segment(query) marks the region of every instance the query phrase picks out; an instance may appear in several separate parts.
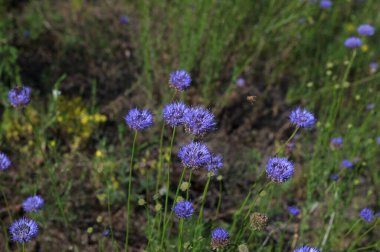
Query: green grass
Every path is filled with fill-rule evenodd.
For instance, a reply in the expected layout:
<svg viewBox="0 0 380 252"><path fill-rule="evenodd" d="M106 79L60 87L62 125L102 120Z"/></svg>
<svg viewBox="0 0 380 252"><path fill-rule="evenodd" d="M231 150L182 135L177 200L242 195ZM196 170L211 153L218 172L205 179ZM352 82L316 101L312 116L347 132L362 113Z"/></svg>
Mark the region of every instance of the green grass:
<svg viewBox="0 0 380 252"><path fill-rule="evenodd" d="M38 192L46 199L44 211L32 217L41 225L41 233L37 239L41 251L65 251L70 248L77 251L124 251L126 232L126 215L131 214L129 241L130 248L149 251L210 251L210 230L220 226L230 231L231 245L222 251L237 251L238 246L244 244L252 251L291 251L299 245L307 244L328 251L380 251L378 220L372 223L358 221L360 208L369 207L379 212L379 144L377 144L380 100L379 72L369 72L369 64L379 58L378 31L380 20L378 1L334 1L332 10L321 10L318 5L296 0L180 1L70 1L64 2L32 0L21 4L0 0L0 150L8 154L14 163L10 170L0 173L0 183L6 196L0 199L1 251L21 251L21 247L10 242L6 228L12 220L24 215L19 205L28 196ZM218 131L205 138L211 149L223 153L225 165L219 176L212 177L206 191L208 177L205 171L192 173L190 190L180 190L179 178L182 168L176 156L179 146L192 140L181 128L177 129L171 146L173 131L162 127L160 108L174 96L167 83L170 72L176 69L185 69L190 72L193 80L191 88L177 97L188 104L209 107L218 119ZM288 183L266 185L267 179L259 176L268 158L280 151L296 163L296 175ZM155 115L155 126L138 136L134 158L130 159L133 135L122 119L128 109L135 106L151 108ZM293 132L286 115L296 106L306 107L317 116L318 122L313 130L299 130L295 147L289 154L281 149ZM23 83L33 87L32 101L25 110L14 110L7 101L7 90ZM196 214L181 224L170 212L176 194L184 198L189 197L194 203ZM353 50L344 47L343 42L347 37L356 35L356 27L362 23L370 23L376 27L376 36L363 38L363 47ZM265 213L271 219L265 231L254 231L248 226L249 209L240 208L251 186L255 187L246 203L252 211ZM134 165L132 181L131 211L127 214L130 163ZM343 147L337 150L330 147L330 138L342 135L344 142ZM301 210L301 215L291 218L287 212L287 205L297 205ZM343 159L355 161L354 169L342 169L340 164ZM101 238L101 232L112 225L112 238ZM238 88L234 82L241 76L246 80L245 88ZM126 26L119 23L119 15L128 15L130 22ZM250 94L257 97L252 105L245 100ZM335 183L329 177L336 172L341 178ZM171 174L169 192L166 196L168 170ZM204 216L197 220L204 201ZM33 242L26 247L31 251L37 244ZM183 181L188 181L190 174L187 170ZM375 107L370 110L366 107L372 103ZM181 229L182 240L177 236Z"/></svg>

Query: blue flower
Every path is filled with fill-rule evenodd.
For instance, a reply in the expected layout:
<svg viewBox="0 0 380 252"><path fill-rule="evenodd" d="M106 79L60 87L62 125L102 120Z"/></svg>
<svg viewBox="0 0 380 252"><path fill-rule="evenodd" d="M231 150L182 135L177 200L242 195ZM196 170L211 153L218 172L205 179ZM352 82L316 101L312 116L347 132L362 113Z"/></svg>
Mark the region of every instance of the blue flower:
<svg viewBox="0 0 380 252"><path fill-rule="evenodd" d="M31 90L29 87L25 86L23 87L17 87L10 90L8 94L8 99L12 106L17 108L26 106L30 101L30 94Z"/></svg>
<svg viewBox="0 0 380 252"><path fill-rule="evenodd" d="M291 178L293 176L294 172L294 166L292 162L291 162L286 158L273 157L268 160L266 167L266 172L269 178L274 182L281 183L285 182Z"/></svg>
<svg viewBox="0 0 380 252"><path fill-rule="evenodd" d="M288 210L289 212L292 216L296 216L300 213L300 209L295 206L288 206Z"/></svg>
<svg viewBox="0 0 380 252"><path fill-rule="evenodd" d="M208 148L205 144L197 142L192 142L188 144L181 147L178 153L178 156L181 160L184 166L192 168L198 168L205 165L210 162L211 158L211 154Z"/></svg>
<svg viewBox="0 0 380 252"><path fill-rule="evenodd" d="M378 137L377 138L377 144L380 145L380 136Z"/></svg>
<svg viewBox="0 0 380 252"><path fill-rule="evenodd" d="M377 71L378 67L378 64L376 62L372 62L369 64L370 72L372 72L373 73Z"/></svg>
<svg viewBox="0 0 380 252"><path fill-rule="evenodd" d="M184 124L184 117L187 112L189 109L188 105L187 107L183 102L176 102L168 104L163 108L163 119L165 123L172 127L175 127Z"/></svg>
<svg viewBox="0 0 380 252"><path fill-rule="evenodd" d="M306 110L307 109L302 109L299 107L298 107L291 112L289 118L290 118L290 122L297 127L304 128L309 128L313 126L315 124L316 120L313 114Z"/></svg>
<svg viewBox="0 0 380 252"><path fill-rule="evenodd" d="M176 203L173 209L173 211L177 216L177 217L186 219L190 218L194 211L194 209L190 201L180 201Z"/></svg>
<svg viewBox="0 0 380 252"><path fill-rule="evenodd" d="M36 212L41 209L44 205L44 200L41 196L37 195L33 196L31 196L26 199L22 204L22 206L25 212Z"/></svg>
<svg viewBox="0 0 380 252"><path fill-rule="evenodd" d="M12 223L9 229L11 236L12 240L17 242L20 243L25 243L30 241L38 235L39 229L37 224L34 220L24 217L22 218L17 220Z"/></svg>
<svg viewBox="0 0 380 252"><path fill-rule="evenodd" d="M236 85L239 87L244 87L245 85L245 79L241 78L238 78L236 81Z"/></svg>
<svg viewBox="0 0 380 252"><path fill-rule="evenodd" d="M119 18L119 20L120 24L125 25L129 23L129 19L128 16L124 15L121 15Z"/></svg>
<svg viewBox="0 0 380 252"><path fill-rule="evenodd" d="M310 247L306 245L299 247L294 250L293 252L319 252L319 250L315 248Z"/></svg>
<svg viewBox="0 0 380 252"><path fill-rule="evenodd" d="M226 247L230 244L230 239L229 234L225 229L219 228L215 228L211 233L211 245L213 249L225 248Z"/></svg>
<svg viewBox="0 0 380 252"><path fill-rule="evenodd" d="M372 210L367 208L363 208L360 212L360 214L359 214L362 219L367 222L373 222L373 212Z"/></svg>
<svg viewBox="0 0 380 252"><path fill-rule="evenodd" d="M186 131L191 134L198 136L202 136L207 133L215 129L216 124L214 116L210 111L204 108L200 107L196 107L194 108L190 108L185 114L184 118Z"/></svg>
<svg viewBox="0 0 380 252"><path fill-rule="evenodd" d="M131 129L139 131L139 130L143 130L149 127L153 124L153 116L151 112L149 110L145 109L139 110L141 109L133 108L128 113L124 118L127 124Z"/></svg>
<svg viewBox="0 0 380 252"><path fill-rule="evenodd" d="M341 166L342 166L346 168L352 168L353 167L353 163L351 161L344 159L343 161L342 159Z"/></svg>
<svg viewBox="0 0 380 252"><path fill-rule="evenodd" d="M189 73L184 70L178 70L176 71L175 71L170 74L169 83L172 87L179 91L183 91L189 87L192 80L190 75L189 74Z"/></svg>
<svg viewBox="0 0 380 252"><path fill-rule="evenodd" d="M7 169L11 166L11 162L7 155L3 154L5 153L0 152L0 171L3 171Z"/></svg>
<svg viewBox="0 0 380 252"><path fill-rule="evenodd" d="M329 0L321 0L320 3L320 8L325 9L330 9L332 6L332 2Z"/></svg>
<svg viewBox="0 0 380 252"><path fill-rule="evenodd" d="M221 155L219 154L217 155L212 155L210 160L209 161L206 165L207 170L212 173L215 174L222 168L223 164L223 159Z"/></svg>
<svg viewBox="0 0 380 252"><path fill-rule="evenodd" d="M356 48L361 46L362 44L362 42L360 38L356 37L350 37L346 39L344 43L345 47L349 48L353 49L351 48Z"/></svg>
<svg viewBox="0 0 380 252"><path fill-rule="evenodd" d="M107 237L111 234L111 230L108 228L106 229L104 229L102 233L102 237Z"/></svg>
<svg viewBox="0 0 380 252"><path fill-rule="evenodd" d="M339 176L336 172L334 175L333 173L330 177L330 179L334 181L338 181L339 177Z"/></svg>
<svg viewBox="0 0 380 252"><path fill-rule="evenodd" d="M359 34L363 36L373 36L375 32L375 31L374 27L368 24L364 24L360 25L357 29L358 34Z"/></svg>
<svg viewBox="0 0 380 252"><path fill-rule="evenodd" d="M343 138L341 137L334 137L336 138L332 138L330 142L334 147L341 147L343 143Z"/></svg>

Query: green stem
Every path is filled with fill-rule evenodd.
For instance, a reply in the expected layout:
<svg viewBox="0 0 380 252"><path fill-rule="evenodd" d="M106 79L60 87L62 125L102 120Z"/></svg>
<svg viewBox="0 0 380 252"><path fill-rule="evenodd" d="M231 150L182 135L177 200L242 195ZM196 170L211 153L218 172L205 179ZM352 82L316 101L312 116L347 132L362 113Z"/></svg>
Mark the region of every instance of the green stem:
<svg viewBox="0 0 380 252"><path fill-rule="evenodd" d="M128 186L128 190L127 207L127 216L126 221L127 219L126 226L126 233L125 248L125 252L129 251L128 250L129 233L130 219L130 207L131 199L132 179L133 161L135 153L135 147L138 133L137 129L134 134L134 138L133 142L132 149L130 164L129 169Z"/></svg>
<svg viewBox="0 0 380 252"><path fill-rule="evenodd" d="M277 151L275 155L280 154L282 154L284 149L285 149L287 145L295 136L299 129L299 127L296 127L296 128L293 132L292 134L287 140L281 148Z"/></svg>
<svg viewBox="0 0 380 252"><path fill-rule="evenodd" d="M162 233L160 247L161 247L161 251L165 251L163 249L165 234L166 236L166 231L171 219L173 212L174 211L170 211L170 214L168 220L166 222L164 221L163 231ZM176 202L177 197L179 193L180 187L182 183L185 173L187 168L185 167L184 167L178 184L175 195L173 202L172 207L173 208Z"/></svg>
<svg viewBox="0 0 380 252"><path fill-rule="evenodd" d="M178 252L181 252L182 250L183 234L183 226L184 220L182 217L180 220L179 229L178 244Z"/></svg>
<svg viewBox="0 0 380 252"><path fill-rule="evenodd" d="M220 179L219 184L219 194L217 206L216 211L216 218L217 218L220 212L222 197L222 182Z"/></svg>
<svg viewBox="0 0 380 252"><path fill-rule="evenodd" d="M22 243L22 251L25 252L25 243L26 242Z"/></svg>
<svg viewBox="0 0 380 252"><path fill-rule="evenodd" d="M343 237L345 237L349 235L360 222L360 219L358 219L351 227L348 232L345 233Z"/></svg>
<svg viewBox="0 0 380 252"><path fill-rule="evenodd" d="M159 160L157 170L156 190L156 195L158 192L159 186L161 181L162 167L163 153L162 149L163 145L163 141L165 129L165 124L163 121L162 125L160 138L159 153Z"/></svg>
<svg viewBox="0 0 380 252"><path fill-rule="evenodd" d="M186 192L186 200L190 199L189 198L189 192L191 184L193 170L191 169L189 174L188 185Z"/></svg>
<svg viewBox="0 0 380 252"><path fill-rule="evenodd" d="M161 249L163 245L163 239L165 235L166 230L165 229L167 215L168 209L168 203L170 187L170 175L171 161L171 157L173 146L175 136L176 132L176 127L174 127L173 130L170 143L169 155L168 168L167 172L166 189L165 203L164 210L163 227L164 229L162 234L161 243Z"/></svg>
<svg viewBox="0 0 380 252"><path fill-rule="evenodd" d="M9 208L9 204L8 203L7 198L4 192L3 187L0 182L0 188L2 195L4 199L5 204L9 218L10 218L11 222L13 222L13 218Z"/></svg>
<svg viewBox="0 0 380 252"><path fill-rule="evenodd" d="M354 240L351 244L351 245L348 250L349 251L353 248L354 248L357 243L360 242L363 237L364 237L376 227L378 222L378 218L373 225L365 232L360 236Z"/></svg>
<svg viewBox="0 0 380 252"><path fill-rule="evenodd" d="M112 221L112 217L110 203L110 190L111 189L107 188L107 205L109 221L109 225L111 236L112 241L112 245L115 249L116 247L116 251L119 251L119 249L117 245L115 246L114 234L113 232Z"/></svg>

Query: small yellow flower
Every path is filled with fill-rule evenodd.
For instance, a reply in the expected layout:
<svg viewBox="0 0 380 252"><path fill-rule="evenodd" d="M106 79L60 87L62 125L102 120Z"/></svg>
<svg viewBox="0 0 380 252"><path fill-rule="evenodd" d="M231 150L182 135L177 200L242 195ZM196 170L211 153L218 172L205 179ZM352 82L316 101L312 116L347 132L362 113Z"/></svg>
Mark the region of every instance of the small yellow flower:
<svg viewBox="0 0 380 252"><path fill-rule="evenodd" d="M188 189L190 186L188 182L182 182L182 183L180 187L181 191L184 191L188 190Z"/></svg>
<svg viewBox="0 0 380 252"><path fill-rule="evenodd" d="M95 154L96 158L97 156L98 158L103 156L103 154L101 150L97 150Z"/></svg>
<svg viewBox="0 0 380 252"><path fill-rule="evenodd" d="M367 52L369 48L367 44L363 44L361 47L362 52Z"/></svg>
<svg viewBox="0 0 380 252"><path fill-rule="evenodd" d="M145 205L146 203L145 199L141 198L138 200L138 205L141 206Z"/></svg>
<svg viewBox="0 0 380 252"><path fill-rule="evenodd" d="M96 219L97 223L101 223L103 219L103 217L99 215L99 217L98 215Z"/></svg>
<svg viewBox="0 0 380 252"><path fill-rule="evenodd" d="M93 227L89 227L87 230L88 235L89 234L93 233Z"/></svg>
<svg viewBox="0 0 380 252"><path fill-rule="evenodd" d="M162 204L158 203L155 205L155 210L158 212L162 210Z"/></svg>

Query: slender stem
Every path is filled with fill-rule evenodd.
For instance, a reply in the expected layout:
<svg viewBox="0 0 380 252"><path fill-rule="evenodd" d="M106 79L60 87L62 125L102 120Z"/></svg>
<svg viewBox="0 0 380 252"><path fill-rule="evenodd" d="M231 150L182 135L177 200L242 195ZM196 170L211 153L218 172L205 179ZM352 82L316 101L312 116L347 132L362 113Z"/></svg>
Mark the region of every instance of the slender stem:
<svg viewBox="0 0 380 252"><path fill-rule="evenodd" d="M360 222L360 219L358 219L351 227L348 232L345 233L343 237L345 237L349 235L353 230Z"/></svg>
<svg viewBox="0 0 380 252"><path fill-rule="evenodd" d="M170 222L173 212L174 211L171 211L168 220L166 222L164 221L163 231L162 233L160 246L163 252L164 239L166 234L166 230ZM187 168L185 166L182 171L182 173L177 187L175 196L173 201L172 208L173 208L176 202L177 197L179 193L180 186L182 183L184 176L185 173Z"/></svg>
<svg viewBox="0 0 380 252"><path fill-rule="evenodd" d="M25 252L25 242L23 242L22 245L22 251Z"/></svg>
<svg viewBox="0 0 380 252"><path fill-rule="evenodd" d="M11 222L13 222L13 218L11 212L9 208L9 204L8 203L7 198L4 192L3 187L0 182L0 188L2 195L4 199L5 204L9 218L10 218Z"/></svg>
<svg viewBox="0 0 380 252"><path fill-rule="evenodd" d="M179 228L178 243L178 252L181 252L182 251L183 235L183 226L184 220L182 217L180 220Z"/></svg>
<svg viewBox="0 0 380 252"><path fill-rule="evenodd" d="M165 124L163 121L162 125L160 138L159 153L159 160L157 170L156 190L156 195L158 192L158 191L161 180L162 169L163 153L162 149L163 145L163 141L165 129Z"/></svg>
<svg viewBox="0 0 380 252"><path fill-rule="evenodd" d="M128 186L128 190L127 207L127 214L126 233L125 248L125 252L129 251L128 250L129 229L130 223L130 208L132 183L132 178L133 162L135 151L135 147L138 133L137 129L134 134L134 138L133 142L132 149L130 164L129 169Z"/></svg>
<svg viewBox="0 0 380 252"><path fill-rule="evenodd" d="M171 160L171 156L174 140L176 132L176 127L174 127L173 130L170 143L169 155L169 159L167 172L166 189L165 203L164 210L163 227L164 229L162 234L161 243L161 248L163 244L163 239L165 235L166 229L166 221L168 209L168 203L170 187L170 176Z"/></svg>
<svg viewBox="0 0 380 252"><path fill-rule="evenodd" d="M360 243L360 240L364 237L376 227L378 222L378 219L376 219L375 223L365 232L360 236L358 238L354 238L356 239L351 243L351 245L348 250L350 251L359 241Z"/></svg>
<svg viewBox="0 0 380 252"><path fill-rule="evenodd" d="M287 145L295 136L299 129L299 127L296 127L296 128L291 135L284 144L276 153L275 155L280 154L282 154L283 150L285 149Z"/></svg>
<svg viewBox="0 0 380 252"><path fill-rule="evenodd" d="M110 190L111 189L107 188L107 203L109 223L110 233L111 233L112 245L118 252L119 250L119 249L117 245L115 246L114 234L113 232L112 221L112 217L110 203Z"/></svg>
<svg viewBox="0 0 380 252"><path fill-rule="evenodd" d="M222 181L219 181L219 194L217 206L216 212L216 216L217 218L220 212L222 197Z"/></svg>
<svg viewBox="0 0 380 252"><path fill-rule="evenodd" d="M191 184L193 170L191 169L189 174L188 185L186 192L186 200L190 199L189 198L189 192Z"/></svg>

